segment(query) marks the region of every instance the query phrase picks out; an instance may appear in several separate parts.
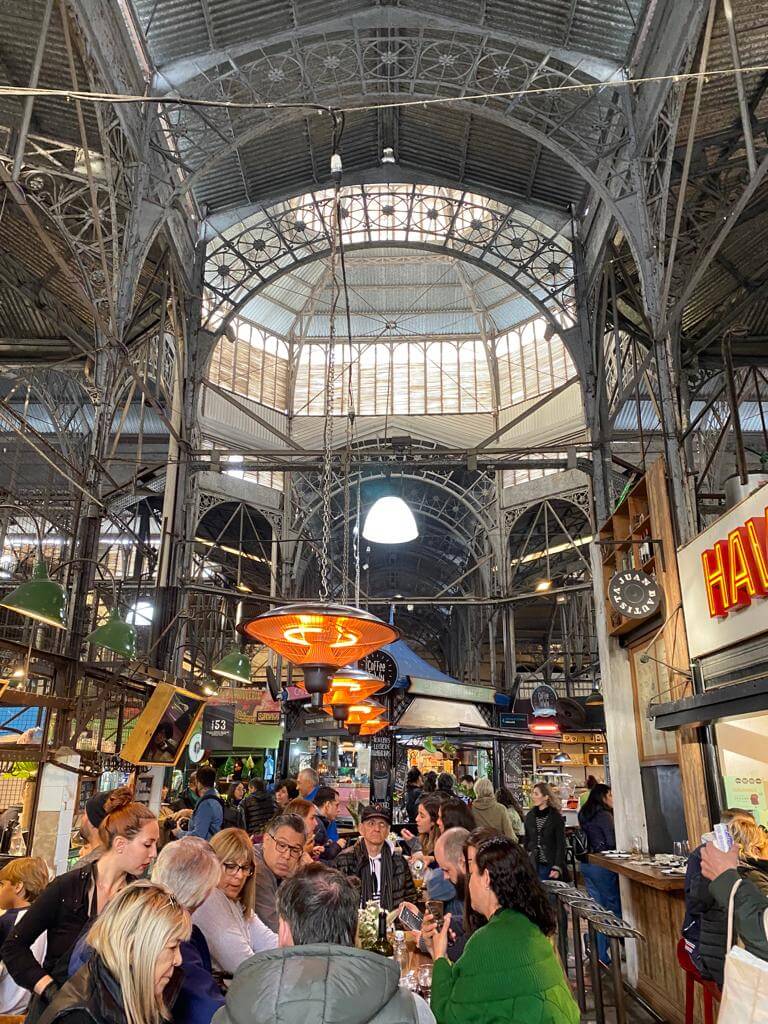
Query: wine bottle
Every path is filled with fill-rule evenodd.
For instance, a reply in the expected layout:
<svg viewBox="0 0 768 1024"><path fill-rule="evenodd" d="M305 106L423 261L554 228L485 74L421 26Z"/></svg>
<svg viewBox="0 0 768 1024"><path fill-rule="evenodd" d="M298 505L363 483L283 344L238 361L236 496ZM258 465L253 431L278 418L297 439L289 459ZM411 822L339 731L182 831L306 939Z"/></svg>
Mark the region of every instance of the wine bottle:
<svg viewBox="0 0 768 1024"><path fill-rule="evenodd" d="M394 953L393 946L387 935L387 916L386 911L382 910L379 912L378 929L378 934L377 939L372 948L372 951L386 957L392 957Z"/></svg>

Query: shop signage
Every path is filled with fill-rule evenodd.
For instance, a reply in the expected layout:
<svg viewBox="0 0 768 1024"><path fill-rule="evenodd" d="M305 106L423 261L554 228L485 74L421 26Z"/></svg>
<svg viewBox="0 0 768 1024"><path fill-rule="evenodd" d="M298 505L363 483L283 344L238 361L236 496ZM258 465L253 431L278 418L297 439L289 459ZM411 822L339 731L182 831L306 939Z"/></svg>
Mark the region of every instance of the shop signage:
<svg viewBox="0 0 768 1024"><path fill-rule="evenodd" d="M533 690L531 697L531 705L534 716L539 718L550 717L554 717L557 712L557 694L555 690L547 684L541 684Z"/></svg>
<svg viewBox="0 0 768 1024"><path fill-rule="evenodd" d="M388 686L393 686L398 677L398 666L394 659L389 653L382 650L377 650L362 658L358 663L360 668L381 680Z"/></svg>
<svg viewBox="0 0 768 1024"><path fill-rule="evenodd" d="M188 747L188 753L189 759L194 765L202 761L205 751L202 741L202 732L198 731L193 734L190 740Z"/></svg>
<svg viewBox="0 0 768 1024"><path fill-rule="evenodd" d="M209 705L204 709L202 723L202 744L205 749L212 751L231 751L233 746L236 706L232 704L219 704L217 705Z"/></svg>
<svg viewBox="0 0 768 1024"><path fill-rule="evenodd" d="M528 716L525 714L511 713L501 713L499 717L501 728L516 729L526 730L528 726Z"/></svg>
<svg viewBox="0 0 768 1024"><path fill-rule="evenodd" d="M768 617L763 599L768 597L768 485L764 485L729 511L677 553L690 656L697 657L728 647L768 631Z"/></svg>
<svg viewBox="0 0 768 1024"><path fill-rule="evenodd" d="M768 513L768 507L760 518L752 517L743 525L735 527L728 532L727 539L717 540L713 546L704 550L701 555L703 576L707 594L709 615L713 618L723 617L739 609L750 605L754 599L765 597L768 592L768 548L766 544L766 521Z"/></svg>
<svg viewBox="0 0 768 1024"><path fill-rule="evenodd" d="M616 573L611 579L608 588L608 598L613 609L627 618L644 618L655 613L660 605L661 589L656 580L644 571L633 568Z"/></svg>

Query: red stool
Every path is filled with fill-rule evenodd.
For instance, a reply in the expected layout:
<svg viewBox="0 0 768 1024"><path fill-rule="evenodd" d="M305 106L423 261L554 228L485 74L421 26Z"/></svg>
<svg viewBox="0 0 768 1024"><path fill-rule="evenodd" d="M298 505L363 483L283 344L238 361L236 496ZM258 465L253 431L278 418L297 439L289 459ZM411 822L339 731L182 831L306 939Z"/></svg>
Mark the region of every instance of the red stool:
<svg viewBox="0 0 768 1024"><path fill-rule="evenodd" d="M719 1004L721 997L721 991L715 982L703 978L693 962L685 947L685 941L681 938L678 943L677 950L678 962L686 974L685 1017L685 1024L693 1024L694 1020L695 991L694 986L699 983L702 987L702 992L705 1024L714 1024L714 1010L713 1005L716 1000Z"/></svg>

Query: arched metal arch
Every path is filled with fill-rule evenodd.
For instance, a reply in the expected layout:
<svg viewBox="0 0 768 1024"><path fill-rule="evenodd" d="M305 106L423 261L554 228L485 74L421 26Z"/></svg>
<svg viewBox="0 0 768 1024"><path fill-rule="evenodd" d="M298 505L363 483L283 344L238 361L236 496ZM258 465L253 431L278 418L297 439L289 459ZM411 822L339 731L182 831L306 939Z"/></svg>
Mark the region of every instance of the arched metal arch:
<svg viewBox="0 0 768 1024"><path fill-rule="evenodd" d="M388 247L409 248L437 252L473 263L514 287L542 314L567 345L565 332L551 306L570 324L573 270L570 240L535 219L479 194L420 185L361 185L342 189L342 230L347 250ZM206 326L221 334L258 288L301 265L330 255L334 194L330 189L259 211L238 229L233 229L209 246L205 274L206 286L212 299ZM535 290L546 290L546 302Z"/></svg>
<svg viewBox="0 0 768 1024"><path fill-rule="evenodd" d="M449 32L421 13L387 9L379 12L380 26L368 19L363 29L357 15L337 22L332 39L318 25L314 35L275 41L262 40L220 62L215 72L205 71L185 81L184 96L216 100L298 102L351 106L368 104L373 96L380 102L453 97L455 106L501 118L505 124L544 144L599 190L605 188L591 168L616 154L630 139L625 108L612 90L571 91L539 94L523 92L527 88L597 84L597 78L548 51L511 41L508 34L486 30L472 38L457 36L455 19ZM196 168L182 187L190 187L235 149L286 120L283 114L266 125L263 110L252 117L219 111L202 116L193 109L174 105L172 96L166 110L168 125L187 164ZM520 95L463 102L464 96L510 92L520 90ZM291 119L306 117L300 109Z"/></svg>

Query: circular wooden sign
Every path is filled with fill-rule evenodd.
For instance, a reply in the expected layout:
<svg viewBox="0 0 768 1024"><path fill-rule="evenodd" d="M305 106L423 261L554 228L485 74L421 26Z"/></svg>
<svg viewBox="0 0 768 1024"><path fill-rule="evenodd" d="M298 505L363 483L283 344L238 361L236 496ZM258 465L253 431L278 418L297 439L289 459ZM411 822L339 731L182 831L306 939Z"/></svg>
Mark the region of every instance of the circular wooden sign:
<svg viewBox="0 0 768 1024"><path fill-rule="evenodd" d="M656 580L644 571L636 569L629 569L617 573L611 578L608 588L608 598L612 607L624 617L641 619L653 614L658 610L661 599L661 588Z"/></svg>

